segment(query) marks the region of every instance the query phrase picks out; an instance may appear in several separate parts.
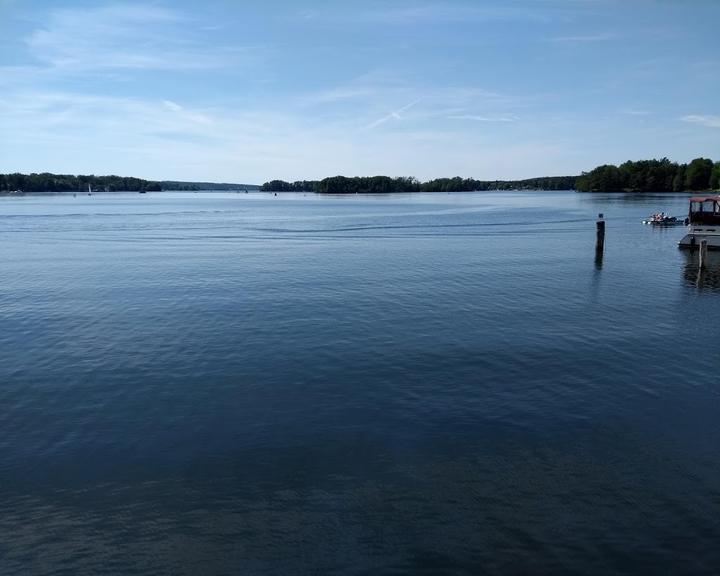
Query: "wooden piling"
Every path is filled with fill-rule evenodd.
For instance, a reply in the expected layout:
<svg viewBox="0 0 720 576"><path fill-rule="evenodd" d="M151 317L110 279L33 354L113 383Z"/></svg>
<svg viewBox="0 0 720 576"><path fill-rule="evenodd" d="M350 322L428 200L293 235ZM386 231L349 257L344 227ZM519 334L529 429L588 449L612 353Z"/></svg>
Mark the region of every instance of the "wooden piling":
<svg viewBox="0 0 720 576"><path fill-rule="evenodd" d="M705 239L700 241L699 258L699 269L702 270L706 269L707 265L707 259L708 243Z"/></svg>
<svg viewBox="0 0 720 576"><path fill-rule="evenodd" d="M605 223L601 212L596 223L596 236L595 259L595 265L597 269L602 268L604 251Z"/></svg>

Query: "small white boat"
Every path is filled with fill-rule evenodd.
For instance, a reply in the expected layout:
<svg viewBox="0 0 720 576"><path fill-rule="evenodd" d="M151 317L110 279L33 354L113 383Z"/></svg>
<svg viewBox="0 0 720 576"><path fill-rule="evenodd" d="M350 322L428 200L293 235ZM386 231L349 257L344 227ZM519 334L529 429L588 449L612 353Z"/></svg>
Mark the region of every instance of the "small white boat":
<svg viewBox="0 0 720 576"><path fill-rule="evenodd" d="M688 248L692 249L699 246L701 241L705 240L709 249L720 250L720 196L697 196L690 198L690 205L688 219L688 233L679 241L678 246L681 248Z"/></svg>

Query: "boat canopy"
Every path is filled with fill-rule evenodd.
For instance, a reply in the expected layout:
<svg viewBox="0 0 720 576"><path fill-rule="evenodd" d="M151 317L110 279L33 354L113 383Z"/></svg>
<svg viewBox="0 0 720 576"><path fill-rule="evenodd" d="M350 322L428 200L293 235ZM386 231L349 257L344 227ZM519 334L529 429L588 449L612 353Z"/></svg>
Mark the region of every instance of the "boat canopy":
<svg viewBox="0 0 720 576"><path fill-rule="evenodd" d="M701 224L720 225L720 196L696 196L690 198L689 219L690 223Z"/></svg>

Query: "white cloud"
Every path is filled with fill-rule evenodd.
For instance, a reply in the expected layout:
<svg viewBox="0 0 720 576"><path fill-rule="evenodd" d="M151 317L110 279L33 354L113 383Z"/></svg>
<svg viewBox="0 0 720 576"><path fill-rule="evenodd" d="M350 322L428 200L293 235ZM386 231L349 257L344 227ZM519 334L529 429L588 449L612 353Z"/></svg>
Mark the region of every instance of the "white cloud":
<svg viewBox="0 0 720 576"><path fill-rule="evenodd" d="M184 70L218 68L238 64L250 58L250 50L235 46L200 46L192 42L193 30L187 24L181 14L159 6L135 4L113 4L89 9L61 9L49 14L46 25L32 32L26 40L28 48L38 61L53 68L78 72L88 72L100 70Z"/></svg>
<svg viewBox="0 0 720 576"><path fill-rule="evenodd" d="M708 127L715 128L720 128L720 116L716 115L686 115L681 118L682 121L696 124Z"/></svg>

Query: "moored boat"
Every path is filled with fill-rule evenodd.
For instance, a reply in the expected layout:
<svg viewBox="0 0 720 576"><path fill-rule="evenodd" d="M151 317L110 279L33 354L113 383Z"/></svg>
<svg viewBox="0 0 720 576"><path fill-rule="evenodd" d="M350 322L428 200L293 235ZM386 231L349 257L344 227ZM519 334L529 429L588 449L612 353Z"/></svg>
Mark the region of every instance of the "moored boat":
<svg viewBox="0 0 720 576"><path fill-rule="evenodd" d="M696 196L690 198L690 203L689 212L687 220L688 224L688 233L679 241L678 246L681 248L691 248L699 247L701 241L705 240L709 249L720 250L720 196Z"/></svg>

